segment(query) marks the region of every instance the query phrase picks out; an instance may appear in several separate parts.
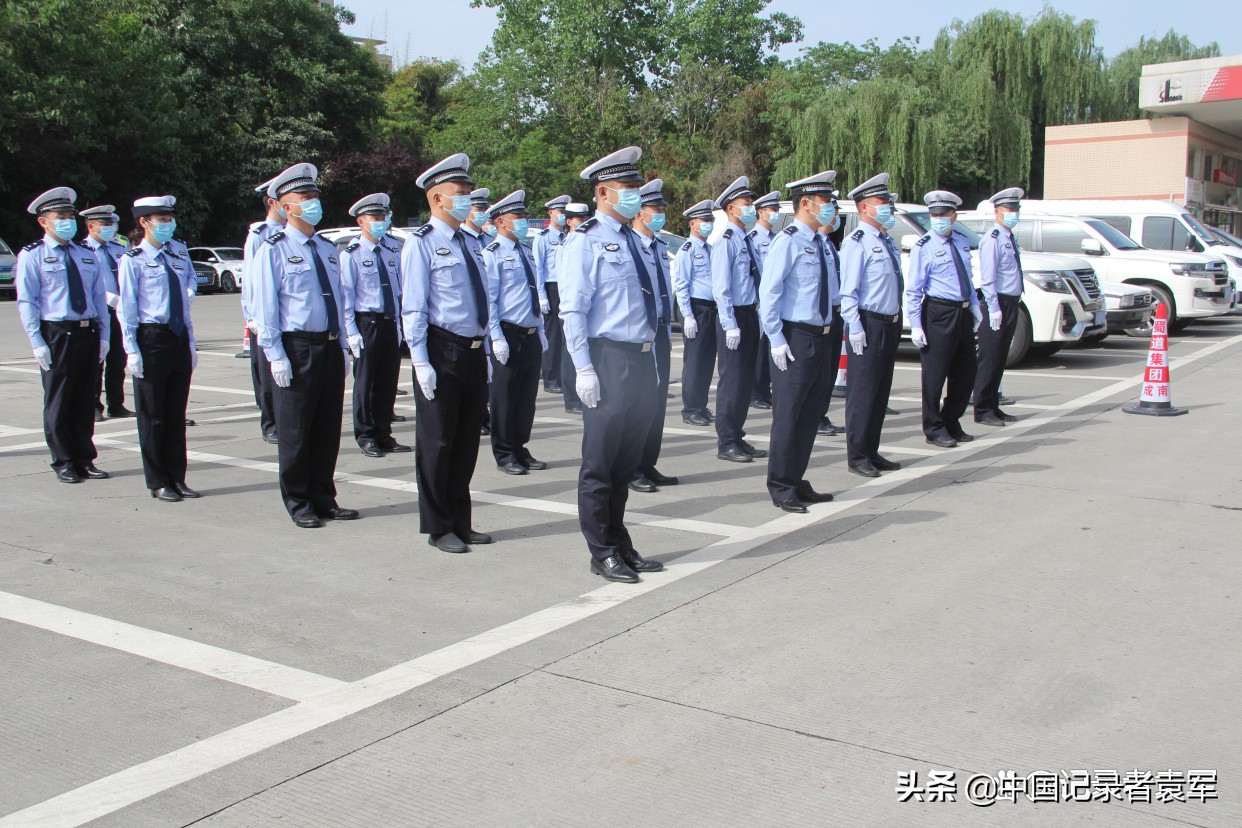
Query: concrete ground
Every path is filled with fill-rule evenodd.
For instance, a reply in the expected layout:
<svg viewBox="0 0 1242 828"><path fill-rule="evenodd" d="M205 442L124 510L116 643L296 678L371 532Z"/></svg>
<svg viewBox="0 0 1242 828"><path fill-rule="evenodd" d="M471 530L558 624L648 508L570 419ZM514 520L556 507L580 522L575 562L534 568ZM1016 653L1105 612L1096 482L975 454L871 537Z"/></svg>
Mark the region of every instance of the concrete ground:
<svg viewBox="0 0 1242 828"><path fill-rule="evenodd" d="M641 551L670 565L638 586L609 585L590 574L574 508L580 422L542 392L532 449L551 469L515 479L497 472L485 447L474 480L476 526L498 540L463 557L435 552L418 533L411 455L363 458L346 427L338 469L341 504L361 509L363 520L300 531L285 516L275 482L275 448L260 441L235 296L200 296L192 307L202 350L191 401L189 484L205 493L203 500L158 504L144 491L133 420L98 425L99 463L114 479L69 487L54 480L42 438L39 378L12 303L0 309L0 826L827 825L1242 825L1242 666L1239 662L1242 506L1237 407L1242 401L1242 317L1198 324L1173 340L1173 400L1192 412L1175 420L1126 416L1120 408L1135 397L1147 342L1112 338L1100 349L1064 352L1006 375L1019 423L1002 429L971 428L977 442L944 452L925 445L919 425L917 355L901 353L884 450L906 467L872 482L845 473L843 438L819 438L809 478L839 498L800 517L775 511L763 491L764 466L717 461L712 430L683 425L672 399L661 469L682 484L630 499L632 530ZM766 445L769 412L751 410L751 440Z"/></svg>

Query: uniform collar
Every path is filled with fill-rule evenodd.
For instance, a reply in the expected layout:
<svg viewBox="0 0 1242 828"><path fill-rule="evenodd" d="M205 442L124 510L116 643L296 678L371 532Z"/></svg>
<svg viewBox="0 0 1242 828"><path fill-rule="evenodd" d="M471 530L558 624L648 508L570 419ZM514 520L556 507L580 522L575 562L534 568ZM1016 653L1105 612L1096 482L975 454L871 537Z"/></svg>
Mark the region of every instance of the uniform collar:
<svg viewBox="0 0 1242 828"><path fill-rule="evenodd" d="M429 220L429 222L433 227L451 238L455 235L456 231L451 227L447 223L435 216L432 216Z"/></svg>
<svg viewBox="0 0 1242 828"><path fill-rule="evenodd" d="M360 235L359 240L364 248L374 251L382 248L383 235L379 239L373 242L366 240L364 236Z"/></svg>
<svg viewBox="0 0 1242 828"><path fill-rule="evenodd" d="M792 224L797 228L799 233L814 240L817 230L810 227L799 219L795 218Z"/></svg>
<svg viewBox="0 0 1242 828"><path fill-rule="evenodd" d="M605 223L614 230L619 233L622 232L624 225L616 219L601 211L596 211L595 215L596 219Z"/></svg>
<svg viewBox="0 0 1242 828"><path fill-rule="evenodd" d="M1007 226L1000 222L995 222L995 227L1001 231L1004 235L1012 239L1012 231Z"/></svg>
<svg viewBox="0 0 1242 828"><path fill-rule="evenodd" d="M698 247L707 247L707 241L696 236L691 236L690 241Z"/></svg>
<svg viewBox="0 0 1242 828"><path fill-rule="evenodd" d="M157 248L151 244L149 240L144 237L139 246L148 258L154 258L157 256L167 248L167 243L163 247Z"/></svg>
<svg viewBox="0 0 1242 828"><path fill-rule="evenodd" d="M499 235L497 238L503 248L512 249L519 247L520 245L518 241Z"/></svg>
<svg viewBox="0 0 1242 828"><path fill-rule="evenodd" d="M865 232L877 238L881 238L886 234L878 228L866 223L860 222L859 227Z"/></svg>
<svg viewBox="0 0 1242 828"><path fill-rule="evenodd" d="M306 235L291 225L286 225L285 230L285 235L296 243L304 244L309 241L312 237Z"/></svg>
<svg viewBox="0 0 1242 828"><path fill-rule="evenodd" d="M72 246L72 240L63 243L58 241L49 234L45 234L43 241L46 246L55 248L63 244Z"/></svg>

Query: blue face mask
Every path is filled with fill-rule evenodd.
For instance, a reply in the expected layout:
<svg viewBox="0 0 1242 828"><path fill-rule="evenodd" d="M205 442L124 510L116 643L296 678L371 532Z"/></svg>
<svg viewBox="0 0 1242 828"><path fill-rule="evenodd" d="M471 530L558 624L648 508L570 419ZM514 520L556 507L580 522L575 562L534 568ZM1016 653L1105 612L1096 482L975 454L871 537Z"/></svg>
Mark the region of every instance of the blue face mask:
<svg viewBox="0 0 1242 828"><path fill-rule="evenodd" d="M53 233L58 237L65 240L72 239L77 231L77 223L76 219L57 219L53 221Z"/></svg>
<svg viewBox="0 0 1242 828"><path fill-rule="evenodd" d="M714 226L714 222L703 221L698 224L698 232L705 238L709 237L712 232Z"/></svg>
<svg viewBox="0 0 1242 828"><path fill-rule="evenodd" d="M757 220L757 210L753 205L741 207L741 211L739 218L743 226L747 228L753 227Z"/></svg>
<svg viewBox="0 0 1242 828"><path fill-rule="evenodd" d="M470 218L471 222L477 227L481 228L486 223L487 219L486 211L475 211L471 213Z"/></svg>
<svg viewBox="0 0 1242 828"><path fill-rule="evenodd" d="M823 226L831 226L835 219L837 208L835 204L828 203L820 205L817 217L819 224Z"/></svg>
<svg viewBox="0 0 1242 828"><path fill-rule="evenodd" d="M945 217L931 217L930 222L931 230L938 235L945 236L949 234L953 224L952 219Z"/></svg>
<svg viewBox="0 0 1242 828"><path fill-rule="evenodd" d="M523 240L527 237L529 230L529 221L525 218L513 220L513 232L519 241Z"/></svg>
<svg viewBox="0 0 1242 828"><path fill-rule="evenodd" d="M613 205L617 213L626 219L632 219L638 214L641 209L641 195L637 188L614 190L617 194L617 200Z"/></svg>
<svg viewBox="0 0 1242 828"><path fill-rule="evenodd" d="M648 222L646 222L647 226L653 234L661 231L665 224L666 218L665 214L659 213L661 214L653 214Z"/></svg>
<svg viewBox="0 0 1242 828"><path fill-rule="evenodd" d="M1008 228L1014 228L1019 221L1020 215L1018 212L1007 212L1002 215L1003 224Z"/></svg>
<svg viewBox="0 0 1242 828"><path fill-rule="evenodd" d="M553 217L553 221L555 225L559 227L563 227L566 225L567 217L563 214L558 214Z"/></svg>
<svg viewBox="0 0 1242 828"><path fill-rule="evenodd" d="M99 238L105 242L111 242L116 236L119 228L115 225L104 225L99 227L98 232Z"/></svg>
<svg viewBox="0 0 1242 828"><path fill-rule="evenodd" d="M874 217L878 223L887 228L892 226L895 220L892 215L892 208L890 204L879 205L874 207L875 212Z"/></svg>
<svg viewBox="0 0 1242 828"><path fill-rule="evenodd" d="M370 235L376 238L383 236L391 225L391 219L387 218L381 221L368 221Z"/></svg>
<svg viewBox="0 0 1242 828"><path fill-rule="evenodd" d="M175 219L169 222L155 223L151 224L151 234L154 240L162 245L168 242L173 238L176 228L176 222Z"/></svg>
<svg viewBox="0 0 1242 828"><path fill-rule="evenodd" d="M470 195L466 195L455 195L451 197L452 201L452 206L449 210L450 215L459 222L464 220L471 214L472 208Z"/></svg>
<svg viewBox="0 0 1242 828"><path fill-rule="evenodd" d="M498 230L494 224L490 224L483 228L483 232L489 236L494 237L498 235Z"/></svg>
<svg viewBox="0 0 1242 828"><path fill-rule="evenodd" d="M287 214L284 208L278 203L273 206L280 220L287 221Z"/></svg>
<svg viewBox="0 0 1242 828"><path fill-rule="evenodd" d="M321 201L318 199L307 200L299 204L301 212L300 218L304 221L312 226L316 225L323 219L323 210Z"/></svg>

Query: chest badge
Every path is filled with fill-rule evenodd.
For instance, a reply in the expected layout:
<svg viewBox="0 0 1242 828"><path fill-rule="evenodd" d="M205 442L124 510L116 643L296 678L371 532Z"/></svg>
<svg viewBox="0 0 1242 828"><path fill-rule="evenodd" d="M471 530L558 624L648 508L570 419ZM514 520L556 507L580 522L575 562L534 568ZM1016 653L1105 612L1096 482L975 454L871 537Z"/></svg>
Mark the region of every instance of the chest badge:
<svg viewBox="0 0 1242 828"><path fill-rule="evenodd" d="M1006 248L1004 249L1012 249L1012 245L1009 243L1005 243L1004 247Z"/></svg>
<svg viewBox="0 0 1242 828"><path fill-rule="evenodd" d="M298 264L304 261L303 257L297 256L292 256L288 258L288 263Z"/></svg>
<svg viewBox="0 0 1242 828"><path fill-rule="evenodd" d="M695 259L703 259L704 257L705 256L701 253L697 253L693 255Z"/></svg>
<svg viewBox="0 0 1242 828"><path fill-rule="evenodd" d="M872 250L873 253L879 253L883 252L882 248L880 247L873 247Z"/></svg>
<svg viewBox="0 0 1242 828"><path fill-rule="evenodd" d="M389 267L396 267L397 263L395 260L391 260L387 263Z"/></svg>
<svg viewBox="0 0 1242 828"><path fill-rule="evenodd" d="M86 264L94 264L94 259L92 258L83 258L82 261Z"/></svg>
<svg viewBox="0 0 1242 828"><path fill-rule="evenodd" d="M942 257L946 255L946 252L943 250L939 250L934 254L938 257Z"/></svg>
<svg viewBox="0 0 1242 828"><path fill-rule="evenodd" d="M334 265L338 265L337 259L331 256L328 257L328 262Z"/></svg>
<svg viewBox="0 0 1242 828"><path fill-rule="evenodd" d="M451 251L446 248L439 248L434 251L435 255L444 256L450 255Z"/></svg>
<svg viewBox="0 0 1242 828"><path fill-rule="evenodd" d="M616 243L610 243L604 246L607 252L615 252L620 250L620 245Z"/></svg>
<svg viewBox="0 0 1242 828"><path fill-rule="evenodd" d="M58 257L52 256L43 258L45 263L55 263L59 261Z"/></svg>
<svg viewBox="0 0 1242 828"><path fill-rule="evenodd" d="M148 262L147 261L146 266L152 268L158 268L160 265L156 262Z"/></svg>
<svg viewBox="0 0 1242 828"><path fill-rule="evenodd" d="M510 256L505 256L502 261L510 262L515 261L514 257Z"/></svg>
<svg viewBox="0 0 1242 828"><path fill-rule="evenodd" d="M369 267L374 265L374 261L372 260L365 260L361 262L364 267Z"/></svg>
<svg viewBox="0 0 1242 828"><path fill-rule="evenodd" d="M814 251L814 249L810 247L804 247L804 252L808 254L812 254Z"/></svg>

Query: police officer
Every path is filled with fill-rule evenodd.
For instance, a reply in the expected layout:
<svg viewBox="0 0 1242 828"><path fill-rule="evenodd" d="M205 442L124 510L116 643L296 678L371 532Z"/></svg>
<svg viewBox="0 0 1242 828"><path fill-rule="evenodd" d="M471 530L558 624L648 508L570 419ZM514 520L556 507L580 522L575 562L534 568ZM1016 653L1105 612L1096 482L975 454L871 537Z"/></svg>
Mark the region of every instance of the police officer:
<svg viewBox="0 0 1242 828"><path fill-rule="evenodd" d="M706 198L682 213L689 220L690 236L677 253L674 260L674 290L683 319L684 356L682 382L683 409L682 420L687 424L707 426L714 420L714 415L706 405L716 362L718 317L716 302L712 293L709 237L713 230L714 202Z"/></svg>
<svg viewBox="0 0 1242 828"><path fill-rule="evenodd" d="M567 233L572 232L579 226L590 218L590 209L588 205L578 202L569 202L565 208ZM563 244L556 253L557 265L559 269L559 262L563 249Z"/></svg>
<svg viewBox="0 0 1242 828"><path fill-rule="evenodd" d="M847 196L857 203L860 227L849 236L842 247L841 312L848 328L850 384L846 400L847 464L850 471L865 477L878 477L881 471L900 469L900 464L879 455L880 439L893 377L895 358L902 328L901 301L904 288L899 252L888 231L896 222L888 189L889 173L882 173L853 188Z"/></svg>
<svg viewBox="0 0 1242 828"><path fill-rule="evenodd" d="M914 345L921 351L923 428L927 442L942 448L949 448L974 439L962 430L959 420L967 407L977 368L975 332L982 318L970 268L970 246L967 237L953 228L961 198L947 191L933 191L924 196L930 215L930 231L918 240L911 250L906 298ZM948 391L941 401L947 380Z"/></svg>
<svg viewBox="0 0 1242 828"><path fill-rule="evenodd" d="M392 433L392 417L401 365L399 323L401 302L400 265L400 244L386 233L391 224L390 198L386 193L374 193L361 199L349 208L361 230L361 236L347 246L341 257L341 278L345 301L345 328L349 347L354 359L354 382L352 396L354 436L363 454L370 457L380 457L387 453L411 452L411 447L396 442Z"/></svg>
<svg viewBox="0 0 1242 828"><path fill-rule="evenodd" d="M712 247L710 255L713 293L716 302L720 329L717 342L718 371L716 428L718 439L718 458L732 462L747 462L768 456L766 451L756 449L744 440L744 427L754 382L754 368L759 338L757 310L759 275L757 258L746 234L758 220L747 176L741 176L728 186L716 202L715 208L723 211L730 225Z"/></svg>
<svg viewBox="0 0 1242 828"><path fill-rule="evenodd" d="M565 239L567 220L565 208L570 201L570 195L561 195L543 204L549 219L549 225L540 230L533 240L531 250L538 285L540 306L545 319L545 329L549 345L542 357L542 373L544 388L551 393L561 393L563 389L562 373L570 368L565 363L569 361L564 347L563 330L559 317L559 293L557 281L557 254Z"/></svg>
<svg viewBox="0 0 1242 828"><path fill-rule="evenodd" d="M119 289L118 282L119 260L127 248L113 241L117 234L119 218L113 205L100 205L79 212L80 217L85 220L88 234L82 243L97 254L106 286L110 334L110 345L101 373L97 392L95 422L104 421L106 397L108 416L112 418L133 417L134 413L124 407L124 379L126 358L116 309L119 303Z"/></svg>
<svg viewBox="0 0 1242 828"><path fill-rule="evenodd" d="M774 221L779 216L780 200L780 191L773 191L755 200L758 219L753 229L747 234L747 238L755 255L758 268L762 275L765 260L773 239ZM755 382L751 397L750 407L766 410L772 407L770 343L761 323L759 344L756 355L756 365Z"/></svg>
<svg viewBox="0 0 1242 828"><path fill-rule="evenodd" d="M658 325L659 299L655 278L644 262L638 235L626 225L641 211L640 147L628 147L606 156L582 170L581 177L590 181L598 208L593 218L580 225L565 242L560 271L561 312L568 348L576 369L576 389L585 407L578 503L580 524L592 557L590 569L609 581L638 583L640 572L660 571L664 564L639 555L623 522L630 481L640 464L642 448L655 412L658 378L652 348Z"/></svg>
<svg viewBox="0 0 1242 828"><path fill-rule="evenodd" d="M82 478L105 479L110 475L93 465L98 453L93 443L94 411L99 365L110 350L110 325L100 323L107 307L105 281L102 272L107 266L94 251L73 241L77 228L74 190L59 186L40 195L27 207L45 233L43 239L21 248L15 266L15 282L19 315L41 372L44 395L44 432L57 478L64 483L79 483Z"/></svg>
<svg viewBox="0 0 1242 828"><path fill-rule="evenodd" d="M844 325L839 306L840 294L840 259L837 245L833 238L841 222L839 210L839 191L834 189L830 195L830 209L824 211L825 215L830 215L832 220L818 228L820 233L826 240L826 249L833 261L834 268L830 274L833 280L832 292L836 302L832 309L832 321L830 327L830 365L828 370L829 384L832 389L826 402L829 407L834 394L844 336ZM845 432L844 428L833 424L827 413L827 406L817 429L817 434L827 436L835 436Z"/></svg>
<svg viewBox="0 0 1242 828"><path fill-rule="evenodd" d="M431 213L430 221L416 230L403 246L401 260L404 334L410 347L417 386L415 464L419 498L420 532L428 534L430 544L445 552L468 553L471 544L491 544L491 536L472 530L470 484L477 461L480 429L486 413L488 391L486 358L483 345L489 326L488 296L481 253L462 227L471 210L470 158L460 152L441 161L417 177L416 184L426 192Z"/></svg>
<svg viewBox="0 0 1242 828"><path fill-rule="evenodd" d="M200 497L199 493L187 486L186 413L193 369L197 366L196 342L189 302L190 282L197 278L190 260L170 246L176 227L175 197L170 196L142 197L133 202L132 213L143 233L142 241L123 255L119 268L120 320L128 370L133 378L139 440L146 484L153 497L165 503Z"/></svg>
<svg viewBox="0 0 1242 828"><path fill-rule="evenodd" d="M655 179L640 188L641 210L631 223L633 230L638 234L643 263L647 268L658 294L658 323L653 346L659 380L654 413L644 444L639 467L630 481L631 490L647 493L657 492L659 486L676 485L679 481L677 477L662 474L656 468L660 453L666 414L671 366L672 293L668 275L668 248L656 235L663 229L667 204L662 192L663 179Z"/></svg>
<svg viewBox="0 0 1242 828"><path fill-rule="evenodd" d="M542 356L547 345L534 267L521 241L529 231L524 190L518 190L497 202L489 211L489 217L498 230L498 237L484 251L489 302L489 332L493 365L490 393L492 419L491 444L497 467L506 474L517 475L547 468L547 464L533 457L527 447L532 431L539 385Z"/></svg>
<svg viewBox="0 0 1242 828"><path fill-rule="evenodd" d="M999 392L1008 353L1017 326L1024 281L1019 247L1012 231L1019 221L1020 201L1025 193L1020 187L1004 189L993 196L995 226L983 235L979 248L981 293L988 310L988 323L980 326L978 341L978 368L974 389L974 418L977 423L992 426L1002 426L1017 419L1000 409Z"/></svg>
<svg viewBox="0 0 1242 828"><path fill-rule="evenodd" d="M497 228L492 222L488 213L490 206L490 188L477 188L470 193L471 213L461 224L461 229L468 241L472 242L480 260L484 249L497 235ZM480 427L480 434L486 436L491 434L490 398L486 404L484 420ZM492 375L492 363L487 359L487 377L490 385ZM484 351L490 350L490 341L484 340Z"/></svg>
<svg viewBox="0 0 1242 828"><path fill-rule="evenodd" d="M333 478L339 451L345 378L349 356L344 323L344 299L335 247L313 231L323 215L315 165L300 162L280 173L268 187L269 196L278 201L287 217L287 227L267 237L255 255L252 274L255 283L252 295L259 346L265 350L273 378L281 496L294 523L301 528L321 528L323 520L351 520L359 518L358 511L338 506Z"/></svg>
<svg viewBox="0 0 1242 828"><path fill-rule="evenodd" d="M266 193L273 180L269 179L256 187L255 191L262 194L267 212L264 220L250 225L243 248L242 282L240 295L242 310L246 325L251 330L251 377L256 403L260 410L260 423L262 439L269 444L278 444L273 397L273 379L264 349L259 346L257 340L258 325L254 311L254 293L252 276L256 254L261 244L270 236L282 230L286 224L286 216L278 201Z"/></svg>
<svg viewBox="0 0 1242 828"><path fill-rule="evenodd" d="M832 390L830 379L831 327L835 262L825 248L831 245L816 229L829 222L832 209L832 184L837 173L830 170L788 184L795 207L794 221L776 236L767 255L759 294L761 323L771 342L771 358L777 370L772 374L773 418L767 484L774 506L791 513L807 513L806 504L832 501L832 494L816 492L805 477L821 416Z"/></svg>

